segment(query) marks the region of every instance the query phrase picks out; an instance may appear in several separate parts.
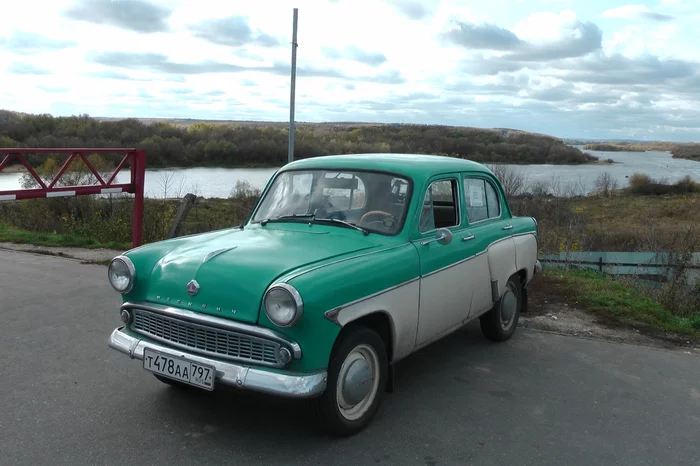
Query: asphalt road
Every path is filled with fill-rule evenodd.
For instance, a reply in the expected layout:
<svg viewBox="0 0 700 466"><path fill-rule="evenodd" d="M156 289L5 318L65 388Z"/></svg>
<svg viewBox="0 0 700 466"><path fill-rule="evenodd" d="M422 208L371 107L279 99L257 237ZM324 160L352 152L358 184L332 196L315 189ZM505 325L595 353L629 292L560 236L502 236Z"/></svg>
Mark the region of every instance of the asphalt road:
<svg viewBox="0 0 700 466"><path fill-rule="evenodd" d="M106 281L106 268L55 257L0 251L0 465L198 464L441 465L451 464L526 465L700 465L700 357L684 353L554 335L521 328L507 344L489 344L474 325L411 356L397 367L397 392L388 397L370 429L350 439L331 439L314 430L306 402L289 402L226 388L212 393L197 391L188 393L163 385L132 360L106 347L107 336L119 323L117 309L120 299Z"/></svg>

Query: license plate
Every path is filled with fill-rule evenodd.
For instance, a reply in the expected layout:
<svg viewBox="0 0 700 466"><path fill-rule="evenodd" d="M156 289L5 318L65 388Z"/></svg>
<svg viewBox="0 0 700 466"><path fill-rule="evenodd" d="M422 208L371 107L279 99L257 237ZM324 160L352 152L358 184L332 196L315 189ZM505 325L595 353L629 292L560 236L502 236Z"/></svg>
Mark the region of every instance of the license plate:
<svg viewBox="0 0 700 466"><path fill-rule="evenodd" d="M213 390L215 371L214 367L187 360L183 358L169 355L150 349L145 349L144 354L143 365L144 369L157 374L204 389Z"/></svg>

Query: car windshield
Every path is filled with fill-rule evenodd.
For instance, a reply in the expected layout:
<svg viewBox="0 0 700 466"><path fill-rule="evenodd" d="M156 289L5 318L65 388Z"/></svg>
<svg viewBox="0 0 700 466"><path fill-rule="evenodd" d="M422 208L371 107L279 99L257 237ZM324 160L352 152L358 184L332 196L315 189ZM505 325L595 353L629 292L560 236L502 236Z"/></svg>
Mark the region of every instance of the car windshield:
<svg viewBox="0 0 700 466"><path fill-rule="evenodd" d="M347 228L359 227L365 231L390 235L396 234L402 229L409 200L409 183L407 179L391 174L353 170L327 170L316 169L303 171L296 170L280 173L275 179L262 200L252 222L286 221L315 222Z"/></svg>

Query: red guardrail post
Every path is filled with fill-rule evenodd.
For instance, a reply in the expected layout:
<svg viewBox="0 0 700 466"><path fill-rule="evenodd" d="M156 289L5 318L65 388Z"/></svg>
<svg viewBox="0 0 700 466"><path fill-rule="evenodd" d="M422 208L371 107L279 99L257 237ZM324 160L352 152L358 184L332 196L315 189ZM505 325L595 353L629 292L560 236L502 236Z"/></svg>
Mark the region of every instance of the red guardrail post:
<svg viewBox="0 0 700 466"><path fill-rule="evenodd" d="M131 175L134 188L134 203L132 221L132 247L137 247L142 245L143 239L144 196L145 174L145 150L141 149L137 149L134 153L133 158Z"/></svg>

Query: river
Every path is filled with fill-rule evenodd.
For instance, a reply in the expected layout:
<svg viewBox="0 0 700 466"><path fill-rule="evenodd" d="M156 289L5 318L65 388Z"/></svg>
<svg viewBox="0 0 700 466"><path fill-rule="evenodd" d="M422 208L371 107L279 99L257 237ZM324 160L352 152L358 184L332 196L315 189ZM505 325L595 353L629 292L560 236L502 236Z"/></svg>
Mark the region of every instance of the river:
<svg viewBox="0 0 700 466"><path fill-rule="evenodd" d="M676 181L687 175L700 182L700 162L682 159L674 159L668 152L617 152L587 151L603 160L611 159L617 163L608 165L509 165L525 175L528 185L537 182L557 183L561 188L576 185L585 193L593 191L595 178L608 171L621 187L627 186L627 177L635 173L644 173L656 179L664 179L669 182ZM145 193L147 197L177 197L192 192L203 197L228 197L237 181L247 181L254 187L263 188L276 168L185 168L148 170L146 174ZM20 173L0 173L0 191L18 189L20 185ZM129 178L129 171L123 171L116 179L121 182L127 182Z"/></svg>

